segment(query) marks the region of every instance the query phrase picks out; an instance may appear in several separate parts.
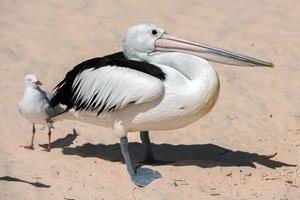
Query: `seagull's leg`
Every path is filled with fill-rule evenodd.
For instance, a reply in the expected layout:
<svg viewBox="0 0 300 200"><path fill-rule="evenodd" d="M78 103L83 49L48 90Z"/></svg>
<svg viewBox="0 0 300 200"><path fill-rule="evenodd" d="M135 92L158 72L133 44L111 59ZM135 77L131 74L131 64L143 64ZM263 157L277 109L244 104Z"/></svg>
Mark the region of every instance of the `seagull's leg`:
<svg viewBox="0 0 300 200"><path fill-rule="evenodd" d="M51 141L51 129L52 128L48 127L48 146L47 151L50 152L51 150L51 143L50 145Z"/></svg>
<svg viewBox="0 0 300 200"><path fill-rule="evenodd" d="M173 163L170 161L164 161L156 160L153 155L152 147L151 142L149 136L149 132L147 131L141 131L140 133L140 137L144 148L145 156L145 160L139 163L144 164L161 165L167 164L169 163Z"/></svg>
<svg viewBox="0 0 300 200"><path fill-rule="evenodd" d="M28 146L23 146L24 148L34 150L34 145L33 145L35 133L36 128L35 130L35 125L33 122L32 133L31 144Z"/></svg>

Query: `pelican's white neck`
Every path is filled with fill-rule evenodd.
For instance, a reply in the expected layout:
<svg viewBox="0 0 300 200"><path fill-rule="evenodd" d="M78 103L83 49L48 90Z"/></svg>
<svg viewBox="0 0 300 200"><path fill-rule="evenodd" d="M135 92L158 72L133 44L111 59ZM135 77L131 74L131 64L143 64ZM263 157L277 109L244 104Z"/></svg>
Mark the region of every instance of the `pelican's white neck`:
<svg viewBox="0 0 300 200"><path fill-rule="evenodd" d="M193 113L200 111L205 114L209 112L215 104L217 100L219 92L220 85L218 76L216 72L212 66L205 60L196 56L179 52L169 52L167 53L162 53L154 55L149 56L145 56L142 60L153 64L158 64L162 65L167 66L176 70L186 77L189 81L188 80L189 85L187 90L191 89L193 98L190 101L190 109L193 110Z"/></svg>

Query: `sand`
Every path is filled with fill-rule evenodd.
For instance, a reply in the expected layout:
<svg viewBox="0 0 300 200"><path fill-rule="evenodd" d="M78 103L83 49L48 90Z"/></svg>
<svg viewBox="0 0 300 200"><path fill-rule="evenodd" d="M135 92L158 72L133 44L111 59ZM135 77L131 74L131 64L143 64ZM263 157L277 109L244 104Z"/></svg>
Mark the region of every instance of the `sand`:
<svg viewBox="0 0 300 200"><path fill-rule="evenodd" d="M70 1L52 0L41 1L35 0L0 0L0 111L0 199L24 199L28 200L41 199L180 199L256 199L295 200L300 199L300 81L299 77L300 49L300 6L297 0L283 1L279 0L259 1L244 0L240 1L162 1L94 1L74 0ZM17 104L23 94L23 76L28 73L36 73L44 84L43 89L52 89L64 76L66 72L81 61L121 50L122 35L127 28L142 21L158 24L174 35L188 39L214 45L246 54L272 61L276 64L276 69L236 67L212 63L219 75L221 86L220 97L214 109L205 117L187 127L177 130L151 132L155 156L161 160L171 160L172 164L160 166L144 166L159 172L163 176L144 188L138 188L130 182L120 150L118 140L110 130L77 122L67 121L58 122L53 131L53 148L50 153L43 151L47 140L47 129L38 128L35 143L35 151L23 149L19 145L29 144L31 135L31 125L18 113ZM131 150L135 160L141 160L143 155L138 134L130 132ZM267 159L260 155L277 153L277 157ZM79 136L73 134L73 127Z"/></svg>

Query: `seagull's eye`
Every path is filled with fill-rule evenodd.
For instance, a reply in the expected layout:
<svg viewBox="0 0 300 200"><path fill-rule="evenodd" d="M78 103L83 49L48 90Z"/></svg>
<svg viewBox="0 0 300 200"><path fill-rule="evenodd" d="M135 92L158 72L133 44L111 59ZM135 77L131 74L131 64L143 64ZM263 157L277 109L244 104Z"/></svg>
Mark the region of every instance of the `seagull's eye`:
<svg viewBox="0 0 300 200"><path fill-rule="evenodd" d="M32 82L32 79L30 78L27 80L30 82Z"/></svg>
<svg viewBox="0 0 300 200"><path fill-rule="evenodd" d="M158 36L160 33L160 31L156 29L153 29L149 31L149 34L154 37Z"/></svg>

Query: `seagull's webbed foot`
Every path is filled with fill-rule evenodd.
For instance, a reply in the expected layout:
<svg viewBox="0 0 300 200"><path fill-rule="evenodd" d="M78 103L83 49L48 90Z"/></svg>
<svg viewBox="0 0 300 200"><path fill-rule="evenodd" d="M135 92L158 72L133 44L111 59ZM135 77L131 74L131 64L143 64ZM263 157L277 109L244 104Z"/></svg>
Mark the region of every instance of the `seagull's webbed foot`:
<svg viewBox="0 0 300 200"><path fill-rule="evenodd" d="M161 177L160 173L157 172L150 169L144 168L134 168L129 154L128 147L128 141L127 137L122 137L120 140L120 142L122 153L126 163L128 172L131 177L131 179L134 183L136 185L140 187L143 187L151 183L152 181Z"/></svg>
<svg viewBox="0 0 300 200"><path fill-rule="evenodd" d="M49 147L42 150L42 151L49 152L51 152L51 148L48 146Z"/></svg>
<svg viewBox="0 0 300 200"><path fill-rule="evenodd" d="M27 149L34 150L34 146L33 145L30 145L26 146L19 146L24 148Z"/></svg>

